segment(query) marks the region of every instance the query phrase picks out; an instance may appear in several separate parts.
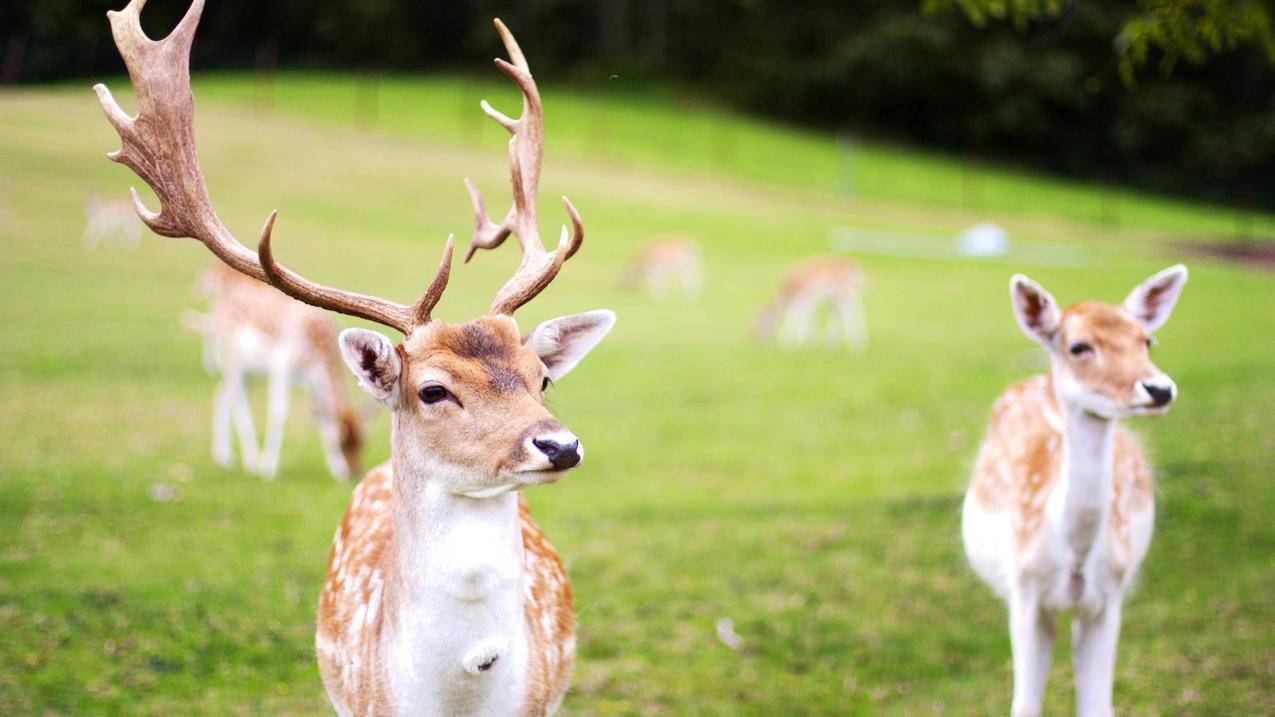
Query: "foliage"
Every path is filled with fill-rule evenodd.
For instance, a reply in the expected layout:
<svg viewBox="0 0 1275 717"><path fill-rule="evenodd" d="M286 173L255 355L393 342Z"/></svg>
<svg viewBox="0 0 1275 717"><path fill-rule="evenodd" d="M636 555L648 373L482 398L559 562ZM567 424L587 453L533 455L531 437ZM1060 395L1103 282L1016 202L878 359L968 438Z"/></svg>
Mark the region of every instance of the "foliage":
<svg viewBox="0 0 1275 717"><path fill-rule="evenodd" d="M1268 4L1254 0L1114 0L1082 3L1059 0L960 0L960 6L982 20L1003 17L1012 22L974 26L957 12L922 13L919 7L952 8L958 0L806 0L713 0L556 0L508 5L489 0L467 3L409 2L405 0L336 0L312 4L270 1L209 3L193 53L196 68L254 68L265 77L278 68L346 68L365 72L475 70L501 51L489 19L501 14L527 45L538 75L605 95L631 92L649 85L680 88L761 116L863 136L921 144L981 160L989 159L1112 183L1121 182L1236 204L1275 207L1275 70L1258 48L1270 34ZM122 73L102 13L120 0L51 0L0 7L0 61L26 81ZM1135 61L1173 61L1167 46L1186 59L1170 77L1152 74L1130 89L1122 81ZM185 2L155 0L143 16L148 32L163 33L177 21Z"/></svg>
<svg viewBox="0 0 1275 717"><path fill-rule="evenodd" d="M1168 76L1180 58L1199 65L1211 56L1245 46L1253 46L1264 52L1270 62L1275 62L1275 32L1272 27L1272 12L1268 0L1139 0L1123 23L1113 43L1119 55L1120 73L1126 84L1133 86L1137 69L1146 65L1153 54L1158 53L1161 72ZM1077 11L1080 0L922 0L922 6L929 13L939 13L958 6L975 25L983 28L989 19L1010 20L1017 29L1024 30L1033 22L1054 22Z"/></svg>
<svg viewBox="0 0 1275 717"><path fill-rule="evenodd" d="M1120 714L1271 714L1275 677L1269 667L1275 606L1272 401L1270 277L1181 255L1176 230L1228 227L1231 211L1122 196L1125 222L1111 230L1076 212L1094 189L1032 177L989 175L987 192L1019 210L994 213L1017 239L1056 242L1086 252L1092 264L1077 268L865 257L871 342L864 354L775 350L752 341L748 321L791 261L825 249L829 227L848 223L945 239L984 215L937 199L959 182L959 166L937 158L867 146L864 161L882 180L852 199L811 177L836 179L827 141L688 107L619 96L598 115L595 94L546 89L549 140L543 197L568 193L584 215L590 237L553 286L519 317L524 326L557 314L610 305L621 317L614 333L549 396L553 409L589 446L581 472L527 496L572 573L581 628L577 674L561 715L1002 714L1009 712L1010 665L1004 608L968 571L959 544L959 497L993 397L1010 381L1039 369L1038 353L1015 327L1004 295L1007 274L1024 267L1063 300L1118 297L1151 272L1185 257L1193 279L1154 352L1183 393L1167 417L1135 423L1157 467L1157 536L1126 611L1115 693ZM0 714L330 715L314 665L313 618L329 543L351 487L327 478L317 438L298 402L277 481L216 468L207 454L212 380L201 369L198 339L179 325L208 252L193 241L149 237L138 252L82 252L80 200L89 188L121 197L136 177L101 156L118 143L87 88L0 92L0 331L0 666ZM445 236L471 226L462 176L472 175L497 203L506 165L499 127L475 134L466 124L484 87L403 80L383 85L386 133L355 127L353 77L278 78L279 113L252 111L253 82L228 77L196 88L203 164L220 214L241 237L252 236L269 208L280 209L274 248L286 262L323 281L398 297L416 296ZM703 243L709 289L699 305L657 304L615 288L621 267L649 235L687 232ZM508 247L457 268L438 314L453 321L477 314L517 261ZM778 157L782 170L746 180L706 149L648 152L649 130L709 145L708 119L739 132L741 161ZM1060 638L1048 694L1049 714L1072 711L1068 640ZM744 645L734 652L714 638L715 622L729 616ZM389 429L383 416L373 425L369 461L386 457ZM607 142L566 131L586 125L614 130ZM556 221L561 209L546 199L542 221Z"/></svg>

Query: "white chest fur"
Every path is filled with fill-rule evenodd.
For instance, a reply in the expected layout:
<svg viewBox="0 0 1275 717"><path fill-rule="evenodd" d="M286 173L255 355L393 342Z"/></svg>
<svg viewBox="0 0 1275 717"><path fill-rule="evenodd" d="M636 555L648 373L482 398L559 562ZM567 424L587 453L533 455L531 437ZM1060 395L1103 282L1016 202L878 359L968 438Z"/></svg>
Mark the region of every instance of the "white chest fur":
<svg viewBox="0 0 1275 717"><path fill-rule="evenodd" d="M396 549L400 587L390 619L395 626L394 637L387 643L390 691L397 715L515 715L520 711L525 693L528 659L528 647L524 621L521 532L517 514L517 496L513 493L485 499L471 499L427 488L419 507L422 513L408 517Z"/></svg>

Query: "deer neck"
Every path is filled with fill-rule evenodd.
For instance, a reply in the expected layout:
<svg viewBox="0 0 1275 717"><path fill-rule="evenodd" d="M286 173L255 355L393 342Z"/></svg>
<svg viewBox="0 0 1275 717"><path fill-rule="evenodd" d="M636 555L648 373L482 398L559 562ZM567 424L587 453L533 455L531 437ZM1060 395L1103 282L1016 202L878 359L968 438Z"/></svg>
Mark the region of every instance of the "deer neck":
<svg viewBox="0 0 1275 717"><path fill-rule="evenodd" d="M386 617L392 629L387 658L393 700L406 711L422 704L442 705L444 714L513 714L519 709L524 689L529 658L523 611L523 550L516 492L485 498L470 498L446 491L438 478L442 468L429 462L400 461L394 452L394 538L388 554L392 561L386 586Z"/></svg>
<svg viewBox="0 0 1275 717"><path fill-rule="evenodd" d="M1063 428L1061 471L1061 521L1065 540L1078 557L1083 558L1089 554L1107 520L1113 494L1113 451L1115 420L1097 416L1076 405L1060 400Z"/></svg>

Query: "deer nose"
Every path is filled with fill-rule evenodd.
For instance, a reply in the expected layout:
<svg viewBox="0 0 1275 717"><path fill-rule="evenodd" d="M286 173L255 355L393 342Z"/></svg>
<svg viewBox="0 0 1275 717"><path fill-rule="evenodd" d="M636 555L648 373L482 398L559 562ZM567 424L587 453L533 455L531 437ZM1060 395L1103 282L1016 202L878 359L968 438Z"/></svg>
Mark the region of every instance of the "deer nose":
<svg viewBox="0 0 1275 717"><path fill-rule="evenodd" d="M534 446L543 453L555 469L566 469L577 465L581 459L580 443L578 439L574 439L564 442L550 438L537 438L532 441Z"/></svg>
<svg viewBox="0 0 1275 717"><path fill-rule="evenodd" d="M1143 383L1142 386L1152 400L1153 404L1157 407L1162 407L1168 405L1174 398L1174 391L1172 386L1164 386L1147 383Z"/></svg>

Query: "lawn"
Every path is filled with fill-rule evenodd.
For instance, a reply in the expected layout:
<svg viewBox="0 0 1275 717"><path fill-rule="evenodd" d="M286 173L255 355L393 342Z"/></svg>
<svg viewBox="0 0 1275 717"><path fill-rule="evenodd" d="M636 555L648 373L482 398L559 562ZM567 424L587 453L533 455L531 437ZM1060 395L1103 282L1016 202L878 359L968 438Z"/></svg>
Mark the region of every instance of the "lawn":
<svg viewBox="0 0 1275 717"><path fill-rule="evenodd" d="M542 224L548 234L563 217L554 197L567 193L586 219L587 242L550 289L519 315L524 329L549 316L608 306L620 315L615 332L549 395L553 411L588 444L588 462L564 483L532 490L527 499L572 573L581 633L576 678L561 715L1007 714L1011 679L1005 612L965 566L959 536L959 499L993 399L1004 386L1044 365L1011 319L1006 277L1021 267L1063 300L1120 299L1138 280L1178 260L1191 265L1191 281L1154 354L1182 391L1169 415L1135 423L1157 470L1157 535L1125 612L1115 693L1120 714L1268 714L1275 711L1275 461L1272 276L1186 254L1181 240L1217 239L1235 231L1236 212L980 167L972 173L958 161L859 142L840 154L835 139L745 120L672 96L548 89ZM198 339L179 325L180 314L199 303L191 285L210 257L195 241L146 236L139 251L81 249L85 193L120 194L139 180L102 156L119 144L86 85L0 93L0 497L0 714L308 715L328 713L313 656L313 618L330 539L352 487L328 478L315 432L298 398L276 482L215 467L208 453L213 380L201 370ZM509 192L498 128L485 125L476 104L483 95L513 110L506 88L463 78L381 78L372 113L365 79L283 74L266 90L240 75L196 79L202 159L219 212L238 237L249 238L276 207L275 253L313 278L402 300L418 295L449 232L467 238L472 219L461 177L472 176L498 208ZM870 347L858 355L815 350L785 353L753 341L749 321L789 263L826 249L830 228L848 225L913 235L950 234L987 217L1004 224L1014 238L1083 251L1084 267L1023 267L1008 263L865 256ZM676 231L703 245L708 289L699 304L659 303L617 289L621 268L647 237ZM457 268L436 316L458 322L478 314L517 262L512 245ZM1059 640L1046 708L1053 715L1072 710L1066 639ZM374 420L368 462L388 456L385 415ZM743 646L734 652L713 635L718 618L731 617ZM1260 215L1243 221L1269 236L1275 220Z"/></svg>

